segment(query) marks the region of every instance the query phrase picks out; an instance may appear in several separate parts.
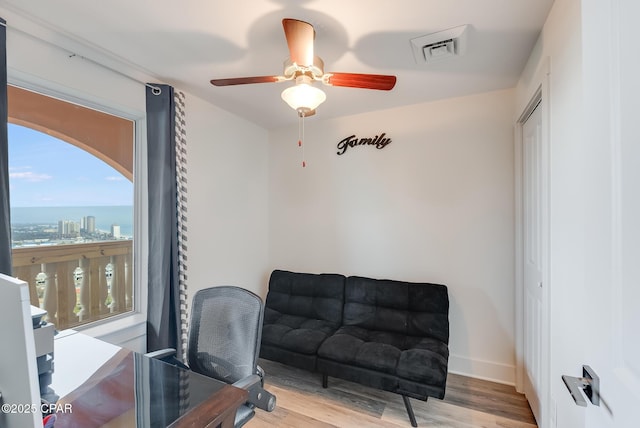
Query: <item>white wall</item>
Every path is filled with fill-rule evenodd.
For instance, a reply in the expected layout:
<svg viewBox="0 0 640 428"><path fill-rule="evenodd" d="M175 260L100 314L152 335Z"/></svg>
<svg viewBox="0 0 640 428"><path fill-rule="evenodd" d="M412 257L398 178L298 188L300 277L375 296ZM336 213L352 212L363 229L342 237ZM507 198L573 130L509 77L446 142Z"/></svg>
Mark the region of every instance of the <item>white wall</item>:
<svg viewBox="0 0 640 428"><path fill-rule="evenodd" d="M306 272L335 272L381 278L442 283L450 287L450 371L514 383L514 190L513 133L514 90L495 92L323 121L320 114L306 121L304 143L307 167L301 168L302 150L297 147L298 128L292 127L271 131L269 135L269 263L271 267ZM339 157L335 145L346 136L374 137L384 131L393 142L380 151L371 146L352 147Z"/></svg>
<svg viewBox="0 0 640 428"><path fill-rule="evenodd" d="M267 289L265 273L267 269L267 172L268 168L267 131L193 96L188 96L186 100L187 127L188 231L188 285L189 301L197 290L216 285L237 285L251 290L264 297Z"/></svg>

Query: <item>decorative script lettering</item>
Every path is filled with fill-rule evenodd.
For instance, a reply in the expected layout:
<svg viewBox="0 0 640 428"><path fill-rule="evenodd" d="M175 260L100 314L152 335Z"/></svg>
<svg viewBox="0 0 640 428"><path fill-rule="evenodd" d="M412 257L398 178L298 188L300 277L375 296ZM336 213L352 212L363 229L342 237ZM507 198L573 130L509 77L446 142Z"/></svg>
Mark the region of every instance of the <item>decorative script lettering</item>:
<svg viewBox="0 0 640 428"><path fill-rule="evenodd" d="M389 138L385 138L385 132L372 138L359 138L355 135L352 135L341 140L337 145L338 153L336 154L340 155L344 154L348 148L357 146L368 145L373 145L378 149L382 149L393 141Z"/></svg>

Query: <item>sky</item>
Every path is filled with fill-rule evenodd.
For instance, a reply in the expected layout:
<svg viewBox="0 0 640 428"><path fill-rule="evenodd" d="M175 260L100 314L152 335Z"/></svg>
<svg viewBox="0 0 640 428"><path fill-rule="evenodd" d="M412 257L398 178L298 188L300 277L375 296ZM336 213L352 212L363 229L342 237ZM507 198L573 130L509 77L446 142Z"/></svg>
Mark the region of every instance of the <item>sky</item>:
<svg viewBox="0 0 640 428"><path fill-rule="evenodd" d="M8 127L9 143L9 161L10 205L14 207L84 206L117 205L133 205L133 184L125 177L106 163L81 149L73 145L35 130L10 123Z"/></svg>

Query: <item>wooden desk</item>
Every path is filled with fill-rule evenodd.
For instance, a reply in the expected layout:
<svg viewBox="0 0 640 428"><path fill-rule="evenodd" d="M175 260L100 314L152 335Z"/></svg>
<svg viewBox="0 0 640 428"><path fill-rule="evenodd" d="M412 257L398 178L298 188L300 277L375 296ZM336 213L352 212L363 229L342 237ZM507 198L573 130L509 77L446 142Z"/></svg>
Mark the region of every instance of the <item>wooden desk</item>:
<svg viewBox="0 0 640 428"><path fill-rule="evenodd" d="M55 369L51 388L61 397L56 406L58 410L55 428L76 427L90 428L139 427L214 427L231 428L233 424L237 408L247 400L247 392L210 378L101 341L76 332L61 332L54 342L54 361Z"/></svg>

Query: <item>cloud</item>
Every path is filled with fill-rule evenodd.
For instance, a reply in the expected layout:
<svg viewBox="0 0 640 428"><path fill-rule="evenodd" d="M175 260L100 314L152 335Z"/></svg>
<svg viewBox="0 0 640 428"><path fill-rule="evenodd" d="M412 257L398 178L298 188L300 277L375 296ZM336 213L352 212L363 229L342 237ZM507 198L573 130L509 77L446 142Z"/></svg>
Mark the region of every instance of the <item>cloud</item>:
<svg viewBox="0 0 640 428"><path fill-rule="evenodd" d="M108 181L120 181L124 180L124 177L120 176L108 176L104 178Z"/></svg>
<svg viewBox="0 0 640 428"><path fill-rule="evenodd" d="M29 182L40 182L52 179L53 177L47 174L42 173L38 173L31 171L26 171L22 172L9 172L9 178L15 180L23 180Z"/></svg>

